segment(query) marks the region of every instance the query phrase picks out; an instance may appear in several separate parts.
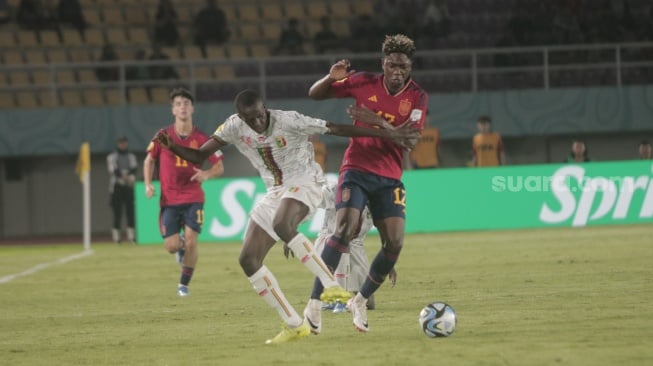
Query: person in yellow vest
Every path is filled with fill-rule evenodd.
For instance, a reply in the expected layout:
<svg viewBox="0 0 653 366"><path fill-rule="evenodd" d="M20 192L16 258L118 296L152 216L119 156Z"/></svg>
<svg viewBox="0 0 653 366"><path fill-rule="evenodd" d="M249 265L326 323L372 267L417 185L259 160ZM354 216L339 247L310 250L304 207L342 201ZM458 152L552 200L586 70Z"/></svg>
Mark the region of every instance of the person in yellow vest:
<svg viewBox="0 0 653 366"><path fill-rule="evenodd" d="M313 146L314 150L314 156L315 160L321 167L324 173L326 170L327 148L324 142L320 141L317 135L312 135L309 139Z"/></svg>
<svg viewBox="0 0 653 366"><path fill-rule="evenodd" d="M500 134L491 130L491 118L488 116L480 116L477 120L477 128L479 132L473 137L473 152L472 165L481 167L505 165L505 154L503 142Z"/></svg>
<svg viewBox="0 0 653 366"><path fill-rule="evenodd" d="M438 129L430 125L427 110L427 117L425 121L425 126L414 149L409 154L409 160L413 169L428 169L440 167L440 133Z"/></svg>

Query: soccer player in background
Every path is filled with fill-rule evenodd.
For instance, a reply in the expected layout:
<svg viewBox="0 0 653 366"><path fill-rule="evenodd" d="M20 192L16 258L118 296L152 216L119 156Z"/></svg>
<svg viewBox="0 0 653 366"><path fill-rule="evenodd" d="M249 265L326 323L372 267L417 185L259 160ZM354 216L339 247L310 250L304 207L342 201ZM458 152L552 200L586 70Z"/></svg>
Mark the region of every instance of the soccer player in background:
<svg viewBox="0 0 653 366"><path fill-rule="evenodd" d="M326 242L322 258L332 271L336 268L342 253L346 252L360 225L361 214L368 203L374 223L380 234L382 246L372 263L365 282L350 304L355 328L363 333L369 331L366 306L369 298L378 289L395 265L403 245L405 225L405 189L401 179L404 148L390 141L371 137L358 137L351 139L345 152L340 172L338 191L336 197L336 231ZM348 110L356 126L367 126L371 123L391 129L406 124L413 124L413 128L422 129L425 121L429 95L411 78L412 58L415 49L414 42L408 37L400 34L386 37L382 45L381 73L359 72L349 71L349 60L341 60L332 65L329 74L314 83L309 91L309 97L319 100L330 98L354 98L356 105ZM305 315L312 324L319 326L321 322L321 308L320 295L323 285L316 280Z"/></svg>
<svg viewBox="0 0 653 366"><path fill-rule="evenodd" d="M161 190L160 201L160 231L163 238L165 247L169 253L177 255L177 260L182 267L180 280L178 286L178 295L183 297L189 295L188 287L198 260L197 238L201 231L204 218L204 193L200 184L205 180L219 176L224 172L221 151L208 157L212 167L203 171L199 165L180 158L160 145L157 141L152 141L147 149L147 155L144 162L145 197L150 198L156 194L152 181L157 160ZM163 129L176 144L197 148L210 138L193 125L194 98L187 89L179 88L171 91L170 98L174 123ZM179 234L183 230L183 237Z"/></svg>
<svg viewBox="0 0 653 366"><path fill-rule="evenodd" d="M413 169L430 169L439 167L441 162L440 145L440 131L436 128L431 126L429 122L428 110L424 128L414 149L409 152L409 160Z"/></svg>
<svg viewBox="0 0 653 366"><path fill-rule="evenodd" d="M472 166L482 167L505 165L505 154L503 142L500 134L491 130L491 118L488 116L480 116L477 120L477 128L478 132L473 138L473 151Z"/></svg>
<svg viewBox="0 0 653 366"><path fill-rule="evenodd" d="M228 144L233 144L252 164L258 171L266 187L267 193L252 209L239 260L242 269L258 295L270 306L275 309L284 321L284 327L278 335L266 341L267 344L287 342L308 336L311 332L310 325L301 318L286 298L273 274L263 263L268 252L280 238L284 243L284 255L294 254L325 286L324 301L345 301L352 296L337 284L333 275L315 252L311 241L297 231L299 224L309 217L323 201L323 189L326 181L321 168L315 161L309 137L314 134L328 134L342 136L373 136L391 138L399 143L410 144L417 136L416 131L410 127L394 130L387 130L341 125L309 117L293 111L267 109L257 92L245 89L236 96L235 103L237 112L220 125L210 139L198 149L180 145L165 131L161 131L155 138L160 144L184 159L198 164Z"/></svg>

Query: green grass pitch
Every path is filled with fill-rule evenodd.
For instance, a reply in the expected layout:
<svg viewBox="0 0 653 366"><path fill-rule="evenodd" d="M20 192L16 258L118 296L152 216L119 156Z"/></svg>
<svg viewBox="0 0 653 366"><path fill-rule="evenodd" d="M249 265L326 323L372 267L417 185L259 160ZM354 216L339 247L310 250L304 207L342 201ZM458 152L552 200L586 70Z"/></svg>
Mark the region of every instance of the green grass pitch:
<svg viewBox="0 0 653 366"><path fill-rule="evenodd" d="M349 314L323 314L323 334L287 344L270 346L263 343L279 331L281 322L277 314L256 296L237 263L240 244L201 244L200 259L188 298L177 298L175 291L180 269L162 245L143 247L94 243L94 255L63 264L58 264L0 285L0 364L22 365L384 365L653 365L653 225L437 234L408 236L397 267L399 278L395 289L385 285L376 293L377 309L369 312L370 334L355 333ZM0 278L80 252L81 245L60 245L54 246L0 247ZM310 293L312 277L296 259L284 259L280 244L269 253L266 263L278 279L289 300L300 314ZM416 321L421 307L436 300L448 302L456 309L459 319L457 330L450 338L430 339L423 335ZM369 237L366 243L370 258L378 249L378 237Z"/></svg>

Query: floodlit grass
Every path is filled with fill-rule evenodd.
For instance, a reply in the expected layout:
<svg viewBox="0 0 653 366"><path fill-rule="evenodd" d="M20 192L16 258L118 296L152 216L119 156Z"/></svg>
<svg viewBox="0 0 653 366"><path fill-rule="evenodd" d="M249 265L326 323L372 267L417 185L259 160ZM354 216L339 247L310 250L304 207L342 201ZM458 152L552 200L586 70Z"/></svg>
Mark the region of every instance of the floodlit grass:
<svg viewBox="0 0 653 366"><path fill-rule="evenodd" d="M191 298L177 298L175 292L180 269L161 246L141 247L94 244L94 255L63 264L55 264L34 274L0 285L0 358L5 365L347 365L519 365L653 365L653 242L653 225L571 229L461 233L409 236L397 268L400 277L396 287L383 286L377 293L377 310L369 312L370 334L354 332L349 314L323 314L323 334L286 345L266 346L263 341L279 332L281 323L276 313L257 297L237 264L239 244L201 244L200 262L191 286ZM81 245L0 247L0 278L82 251ZM313 280L296 259L285 260L280 245L271 252L266 264L275 274L290 301L301 314ZM450 303L459 314L458 328L452 337L432 340L422 334L416 320L423 305L438 300ZM378 251L378 237L367 239L369 257Z"/></svg>

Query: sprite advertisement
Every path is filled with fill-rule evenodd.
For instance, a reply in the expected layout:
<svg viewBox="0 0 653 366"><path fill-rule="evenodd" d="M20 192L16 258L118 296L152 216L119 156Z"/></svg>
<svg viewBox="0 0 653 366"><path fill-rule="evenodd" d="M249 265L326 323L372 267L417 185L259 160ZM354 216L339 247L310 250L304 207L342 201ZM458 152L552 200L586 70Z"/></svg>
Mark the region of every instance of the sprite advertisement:
<svg viewBox="0 0 653 366"><path fill-rule="evenodd" d="M459 168L407 171L403 178L407 193L406 233L420 233L452 231L555 227L580 227L589 225L653 223L653 161L620 161L575 164L558 164L511 166L491 168ZM199 241L210 242L242 240L248 219L248 214L258 198L265 194L265 188L260 178L240 178L236 179L216 179L202 183L206 195L203 231ZM147 200L144 195L144 188L142 182L136 186L137 237L139 244L153 244L162 242L158 229L159 206L157 197ZM324 213L321 209L299 229L308 236L315 236L321 227Z"/></svg>

